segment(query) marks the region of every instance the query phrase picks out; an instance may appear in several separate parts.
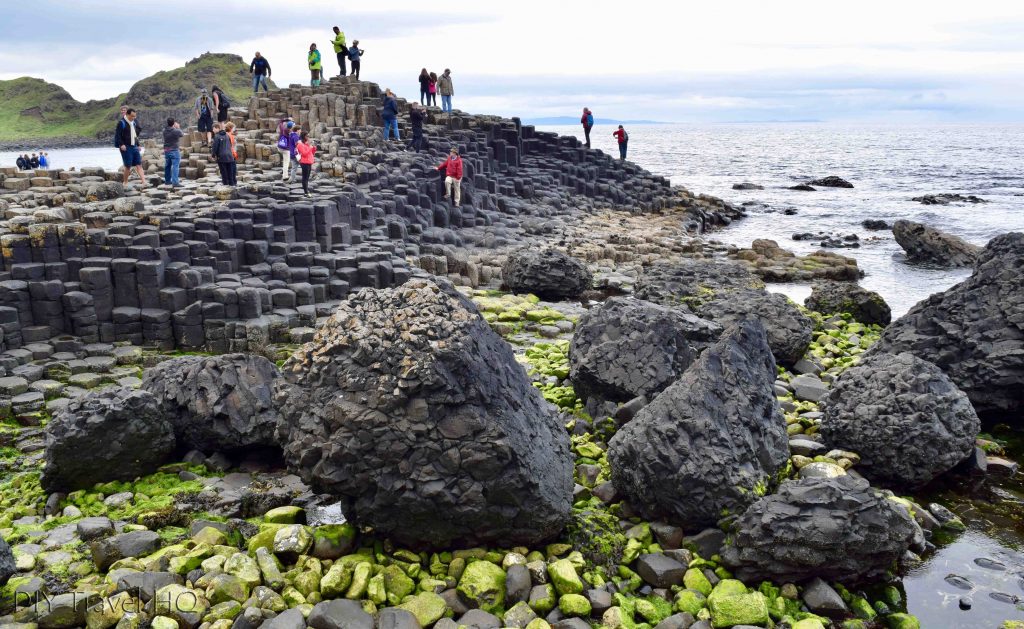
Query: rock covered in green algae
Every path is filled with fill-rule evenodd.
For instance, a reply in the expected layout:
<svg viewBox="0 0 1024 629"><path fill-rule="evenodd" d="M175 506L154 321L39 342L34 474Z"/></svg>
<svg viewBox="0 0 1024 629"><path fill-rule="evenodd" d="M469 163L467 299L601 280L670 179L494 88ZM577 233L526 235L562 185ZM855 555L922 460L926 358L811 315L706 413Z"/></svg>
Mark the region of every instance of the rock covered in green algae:
<svg viewBox="0 0 1024 629"><path fill-rule="evenodd" d="M484 560L478 560L469 564L463 573L458 585L458 592L468 600L474 602L480 609L492 613L498 613L504 609L506 573L501 567Z"/></svg>

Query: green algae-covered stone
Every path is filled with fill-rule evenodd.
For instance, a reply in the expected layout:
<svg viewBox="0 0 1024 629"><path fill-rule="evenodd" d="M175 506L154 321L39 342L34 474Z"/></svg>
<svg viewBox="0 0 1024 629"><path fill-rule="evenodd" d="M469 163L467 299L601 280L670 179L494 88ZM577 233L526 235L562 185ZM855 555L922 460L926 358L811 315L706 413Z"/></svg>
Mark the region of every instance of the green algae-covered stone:
<svg viewBox="0 0 1024 629"><path fill-rule="evenodd" d="M387 595L387 601L391 606L395 606L401 603L405 597L413 593L416 588L416 583L398 566L393 565L385 568L383 572L383 576Z"/></svg>
<svg viewBox="0 0 1024 629"><path fill-rule="evenodd" d="M246 600L249 596L250 589L248 585L238 577L231 574L223 573L212 577L206 591L206 596L210 603L214 605L232 600L240 603Z"/></svg>
<svg viewBox="0 0 1024 629"><path fill-rule="evenodd" d="M227 558L223 565L223 571L239 578L251 588L261 584L262 582L260 569L256 560L244 553L237 553Z"/></svg>
<svg viewBox="0 0 1024 629"><path fill-rule="evenodd" d="M261 525L258 533L249 539L247 547L250 554L255 555L258 548L265 548L273 552L274 538L278 530L282 529L287 525L270 523L265 523Z"/></svg>
<svg viewBox="0 0 1024 629"><path fill-rule="evenodd" d="M321 583L321 574L317 571L308 569L302 571L293 578L293 587L300 591L307 600L312 594L320 591Z"/></svg>
<svg viewBox="0 0 1024 629"><path fill-rule="evenodd" d="M730 579L726 579L718 582L714 587L708 598L709 605L717 598L719 598L747 593L747 588L743 583L737 580Z"/></svg>
<svg viewBox="0 0 1024 629"><path fill-rule="evenodd" d="M178 622L166 616L155 616L151 622L151 629L178 629Z"/></svg>
<svg viewBox="0 0 1024 629"><path fill-rule="evenodd" d="M387 594L385 586L384 574L377 574L370 579L367 588L367 598L378 606L384 604L387 600Z"/></svg>
<svg viewBox="0 0 1024 629"><path fill-rule="evenodd" d="M525 629L551 629L550 624L545 620L541 618L537 618L527 624Z"/></svg>
<svg viewBox="0 0 1024 629"><path fill-rule="evenodd" d="M711 614L713 627L716 629L732 627L736 625L750 625L759 626L766 625L769 621L768 607L764 595L758 592L747 594L737 594L729 596L720 596L709 600L709 607Z"/></svg>
<svg viewBox="0 0 1024 629"><path fill-rule="evenodd" d="M345 595L345 598L356 600L363 598L366 594L372 570L372 565L367 562L362 562L355 566L351 583Z"/></svg>
<svg viewBox="0 0 1024 629"><path fill-rule="evenodd" d="M396 607L410 612L415 616L421 627L428 627L443 617L447 609L445 601L440 595L430 592L422 592Z"/></svg>
<svg viewBox="0 0 1024 629"><path fill-rule="evenodd" d="M320 589L322 596L326 599L332 599L342 597L350 586L352 581L354 566L339 562L335 562L323 577L320 584Z"/></svg>
<svg viewBox="0 0 1024 629"><path fill-rule="evenodd" d="M585 618L589 616L592 610L590 602L584 596L577 594L564 594L559 599L559 609L565 616Z"/></svg>
<svg viewBox="0 0 1024 629"><path fill-rule="evenodd" d="M218 620L232 620L241 613L242 607L240 603L236 601L226 601L212 606L204 618L204 622L214 622Z"/></svg>
<svg viewBox="0 0 1024 629"><path fill-rule="evenodd" d="M921 625L917 618L912 615L904 613L895 613L887 616L884 620L885 626L891 629L920 629Z"/></svg>
<svg viewBox="0 0 1024 629"><path fill-rule="evenodd" d="M264 522L280 524L301 524L305 522L305 514L303 508L296 506L282 506L267 511L264 515Z"/></svg>
<svg viewBox="0 0 1024 629"><path fill-rule="evenodd" d="M684 586L689 589L695 590L706 596L710 595L713 589L710 582L700 569L696 568L690 568L684 575Z"/></svg>
<svg viewBox="0 0 1024 629"><path fill-rule="evenodd" d="M207 526L192 536L192 540L198 543L204 543L210 546L223 545L227 544L227 537L223 532L213 527Z"/></svg>
<svg viewBox="0 0 1024 629"><path fill-rule="evenodd" d="M357 531L353 525L346 523L342 524L321 525L315 528L313 532L314 539L312 552L315 557L322 559L337 559L351 552L354 548Z"/></svg>
<svg viewBox="0 0 1024 629"><path fill-rule="evenodd" d="M498 614L503 610L506 574L499 566L487 561L474 561L467 566L458 584L457 590L466 600L475 602L479 608L493 614Z"/></svg>
<svg viewBox="0 0 1024 629"><path fill-rule="evenodd" d="M545 615L555 607L557 601L555 589L552 584L549 583L536 586L531 590L529 604L532 609L539 614ZM541 591L544 594L538 595Z"/></svg>
<svg viewBox="0 0 1024 629"><path fill-rule="evenodd" d="M284 558L289 558L293 559L306 553L311 547L313 540L313 536L309 528L303 525L295 524L282 526L274 535L273 547L274 553Z"/></svg>
<svg viewBox="0 0 1024 629"><path fill-rule="evenodd" d="M263 582L268 586L276 590L280 590L285 584L284 578L281 572L281 565L268 547L260 547L255 552L256 563L259 567Z"/></svg>
<svg viewBox="0 0 1024 629"><path fill-rule="evenodd" d="M808 618L795 622L790 629L826 629L819 619L813 618Z"/></svg>
<svg viewBox="0 0 1024 629"><path fill-rule="evenodd" d="M575 567L569 559L561 559L548 565L548 573L555 588L560 595L569 594L581 594L584 590L584 586L576 572Z"/></svg>

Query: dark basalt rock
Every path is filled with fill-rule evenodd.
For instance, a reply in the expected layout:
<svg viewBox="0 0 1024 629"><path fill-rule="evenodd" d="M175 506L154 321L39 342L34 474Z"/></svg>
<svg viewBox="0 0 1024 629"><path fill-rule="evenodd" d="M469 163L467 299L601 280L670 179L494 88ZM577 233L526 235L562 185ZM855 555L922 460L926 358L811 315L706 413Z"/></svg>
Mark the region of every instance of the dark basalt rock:
<svg viewBox="0 0 1024 629"><path fill-rule="evenodd" d="M285 381L279 383L277 396L285 419L280 436L289 465L319 491L339 496L346 517L400 543L418 547L485 544L497 541L530 545L558 533L568 521L572 489L572 460L565 428L517 363L510 348L479 316L430 281L415 279L393 289L365 289L350 297L319 330L314 340L297 351L284 366Z"/></svg>
<svg viewBox="0 0 1024 629"><path fill-rule="evenodd" d="M800 184L788 187L789 190L800 191L816 191L816 189L810 185L806 184Z"/></svg>
<svg viewBox="0 0 1024 629"><path fill-rule="evenodd" d="M544 299L554 300L575 298L592 286L592 275L583 263L555 249L538 250L526 248L509 254L502 268L502 280L505 288L516 293L532 293Z"/></svg>
<svg viewBox="0 0 1024 629"><path fill-rule="evenodd" d="M1021 279L1024 266L1024 233L1015 232L999 236L990 241L979 257L973 273L969 278L947 290L933 295L914 306L907 314L891 324L868 353L892 353L909 352L940 367L960 390L965 391L979 415L1005 420L1024 409L1024 283Z"/></svg>
<svg viewBox="0 0 1024 629"><path fill-rule="evenodd" d="M754 316L760 319L764 326L768 342L776 362L786 365L793 365L802 358L811 343L813 331L813 322L801 312L798 307L784 295L753 289L742 289L721 294L696 309L697 314L724 326L728 326L746 317Z"/></svg>
<svg viewBox="0 0 1024 629"><path fill-rule="evenodd" d="M95 483L116 480L131 480L154 471L166 462L175 449L175 438L172 426L160 410L156 398L148 392L123 387L99 390L70 401L47 425L45 460L41 481L43 488L50 492L91 488Z"/></svg>
<svg viewBox="0 0 1024 629"><path fill-rule="evenodd" d="M948 205L952 203L987 203L988 201L974 195L963 195L952 193L944 193L940 194L930 194L912 198L912 200L927 205Z"/></svg>
<svg viewBox="0 0 1024 629"><path fill-rule="evenodd" d="M972 453L980 422L966 395L958 389L939 368L908 353L895 355L875 354L842 373L833 384L822 405L821 434L832 447L856 451L862 456L857 469L868 477L899 489L920 487L957 465Z"/></svg>
<svg viewBox="0 0 1024 629"><path fill-rule="evenodd" d="M798 582L814 577L851 585L881 578L911 545L923 540L919 529L904 507L869 486L867 481L845 475L829 479L818 478L784 482L776 493L754 503L736 522L735 532L721 552L723 563L730 568L736 577L746 582L769 580L779 583Z"/></svg>
<svg viewBox="0 0 1024 629"><path fill-rule="evenodd" d="M861 225L866 229L874 231L890 229L890 225L886 221L878 219L867 219L862 221Z"/></svg>
<svg viewBox="0 0 1024 629"><path fill-rule="evenodd" d="M741 263L693 259L685 259L676 264L655 265L645 270L634 286L634 295L638 298L668 306L685 305L692 308L711 299L719 292L744 288L764 288L764 283L752 273L747 265Z"/></svg>
<svg viewBox="0 0 1024 629"><path fill-rule="evenodd" d="M610 440L608 454L614 485L648 520L664 517L695 527L714 523L725 514L742 512L766 488L788 457L786 426L773 391L775 365L761 322L750 318L727 330L721 341L705 350L684 375L645 407Z"/></svg>
<svg viewBox="0 0 1024 629"><path fill-rule="evenodd" d="M891 321L891 309L878 293L863 288L856 284L848 282L821 281L813 283L811 295L803 302L808 309L825 314L848 313L857 321L868 324L888 325Z"/></svg>
<svg viewBox="0 0 1024 629"><path fill-rule="evenodd" d="M586 401L592 398L623 403L641 395L650 400L681 376L700 351L721 334L722 326L687 313L640 300L625 298L612 298L589 310L581 319L573 336L569 352L570 376L577 394Z"/></svg>
<svg viewBox="0 0 1024 629"><path fill-rule="evenodd" d="M764 187L758 184L747 182L742 183L733 184L732 189L735 190L749 191L760 190L764 190Z"/></svg>
<svg viewBox="0 0 1024 629"><path fill-rule="evenodd" d="M811 181L806 185L815 186L841 188L854 188L853 184L835 175L817 179Z"/></svg>
<svg viewBox="0 0 1024 629"><path fill-rule="evenodd" d="M972 266L983 248L967 242L961 238L922 224L905 220L897 220L892 227L892 231L898 244L903 248L909 261L944 266Z"/></svg>
<svg viewBox="0 0 1024 629"><path fill-rule="evenodd" d="M229 451L258 446L276 446L275 434L281 417L273 403L273 384L281 376L276 366L265 357L251 354L228 354L217 356L188 356L165 361L146 371L141 387L158 398L162 410L174 426L179 444L202 451Z"/></svg>
<svg viewBox="0 0 1024 629"><path fill-rule="evenodd" d="M16 563L11 549L7 542L0 536L0 586L5 585L10 577L16 573Z"/></svg>

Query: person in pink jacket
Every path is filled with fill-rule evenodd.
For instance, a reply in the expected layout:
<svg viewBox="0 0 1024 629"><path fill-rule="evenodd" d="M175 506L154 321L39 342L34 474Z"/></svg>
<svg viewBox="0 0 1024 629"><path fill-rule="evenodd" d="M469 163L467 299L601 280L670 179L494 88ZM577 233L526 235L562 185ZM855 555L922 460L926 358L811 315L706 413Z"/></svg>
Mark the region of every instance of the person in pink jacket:
<svg viewBox="0 0 1024 629"><path fill-rule="evenodd" d="M317 149L308 139L308 132L303 131L300 136L300 141L296 146L296 150L299 156L299 164L301 169L303 190L306 197L310 197L308 185L315 154Z"/></svg>

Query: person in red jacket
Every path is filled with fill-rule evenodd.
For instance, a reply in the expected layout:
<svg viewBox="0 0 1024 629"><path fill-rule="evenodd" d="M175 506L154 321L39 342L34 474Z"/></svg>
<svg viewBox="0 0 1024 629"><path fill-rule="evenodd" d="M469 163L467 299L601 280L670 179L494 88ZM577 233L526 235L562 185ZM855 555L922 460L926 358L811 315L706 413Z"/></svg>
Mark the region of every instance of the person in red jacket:
<svg viewBox="0 0 1024 629"><path fill-rule="evenodd" d="M623 125L619 125L617 130L612 135L617 139L620 156L620 160L625 160L627 153L629 134L624 130Z"/></svg>
<svg viewBox="0 0 1024 629"><path fill-rule="evenodd" d="M458 151L457 147L452 147L449 155L446 161L441 164L437 169L439 171L444 171L446 175L445 180L445 198L452 197L455 207L459 207L461 197L460 188L463 175L463 163Z"/></svg>
<svg viewBox="0 0 1024 629"><path fill-rule="evenodd" d="M586 148L591 149L590 132L594 124L594 118L591 111L588 107L584 107L582 116L581 117L581 122L585 135L585 144Z"/></svg>

